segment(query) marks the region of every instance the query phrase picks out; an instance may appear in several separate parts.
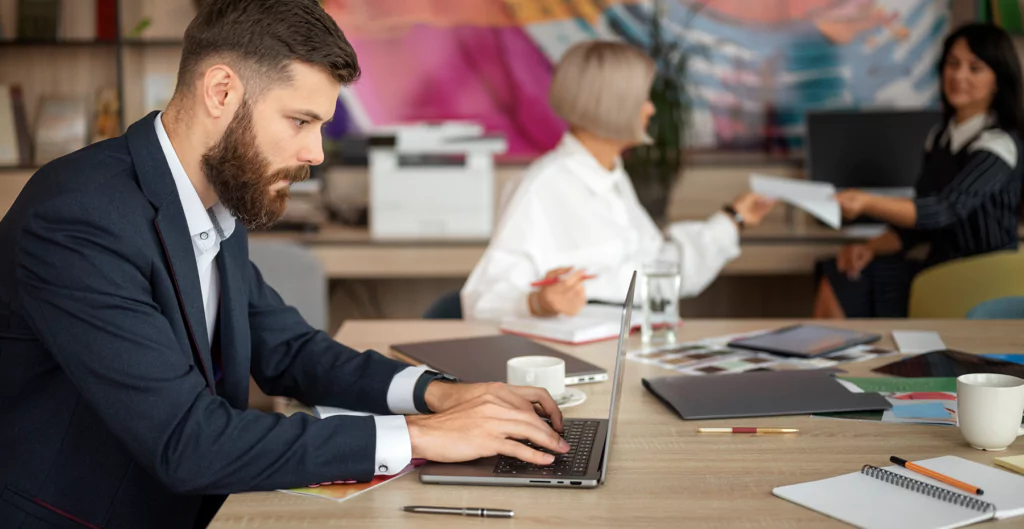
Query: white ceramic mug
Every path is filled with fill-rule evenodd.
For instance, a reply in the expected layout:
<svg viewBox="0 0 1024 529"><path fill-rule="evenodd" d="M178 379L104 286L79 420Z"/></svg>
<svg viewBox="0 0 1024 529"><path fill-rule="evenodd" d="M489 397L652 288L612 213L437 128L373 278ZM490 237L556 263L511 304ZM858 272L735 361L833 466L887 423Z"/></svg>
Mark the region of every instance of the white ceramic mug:
<svg viewBox="0 0 1024 529"><path fill-rule="evenodd" d="M511 385L539 387L547 390L556 402L563 397L565 390L565 361L559 358L548 356L523 356L510 359L507 363L507 383Z"/></svg>
<svg viewBox="0 0 1024 529"><path fill-rule="evenodd" d="M957 377L958 422L962 434L969 444L976 449L995 451L1005 450L1019 436L1024 435L1024 428L1021 423L1024 412L1024 379L1002 374L968 374Z"/></svg>

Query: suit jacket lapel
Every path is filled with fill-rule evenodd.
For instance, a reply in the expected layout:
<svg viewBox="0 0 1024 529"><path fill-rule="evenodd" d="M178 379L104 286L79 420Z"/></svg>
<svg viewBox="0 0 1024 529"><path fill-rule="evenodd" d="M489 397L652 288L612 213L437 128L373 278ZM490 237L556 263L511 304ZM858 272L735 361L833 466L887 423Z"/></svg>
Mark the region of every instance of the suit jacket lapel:
<svg viewBox="0 0 1024 529"><path fill-rule="evenodd" d="M126 136L141 189L157 210L154 224L168 262L192 351L211 393L215 395L209 339L205 321L205 312L194 251L183 209L169 167L157 138L154 121L158 113L154 112L129 127Z"/></svg>
<svg viewBox="0 0 1024 529"><path fill-rule="evenodd" d="M194 251L182 208L179 203L176 208L170 203L158 212L155 225L170 267L170 271L194 355L198 357L199 363L211 393L215 394L210 346L209 332L206 328L205 309Z"/></svg>
<svg viewBox="0 0 1024 529"><path fill-rule="evenodd" d="M236 230L235 234L222 242L220 251L216 260L220 277L221 293L220 311L218 321L223 374L222 387L225 398L240 410L248 407L248 391L250 367L250 340L248 324L248 309L245 276L248 272L249 263L245 257L244 238L245 234L243 230Z"/></svg>

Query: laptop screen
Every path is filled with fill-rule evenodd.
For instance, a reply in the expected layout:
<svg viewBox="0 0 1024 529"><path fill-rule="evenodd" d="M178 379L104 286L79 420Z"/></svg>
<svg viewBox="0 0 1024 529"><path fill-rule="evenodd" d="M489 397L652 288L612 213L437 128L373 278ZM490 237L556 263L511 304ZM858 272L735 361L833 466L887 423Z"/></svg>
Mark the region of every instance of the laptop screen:
<svg viewBox="0 0 1024 529"><path fill-rule="evenodd" d="M625 299L615 362L613 380L613 386L609 414L609 419L601 466L600 483L604 484L612 438L616 427L619 402L621 398L627 341L631 330L631 319L637 274L634 270Z"/></svg>

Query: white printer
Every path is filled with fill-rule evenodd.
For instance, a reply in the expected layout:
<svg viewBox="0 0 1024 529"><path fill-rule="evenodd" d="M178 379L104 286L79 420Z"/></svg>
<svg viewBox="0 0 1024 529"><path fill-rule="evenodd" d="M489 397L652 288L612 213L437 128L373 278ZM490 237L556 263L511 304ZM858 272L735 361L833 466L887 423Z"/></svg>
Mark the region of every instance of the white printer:
<svg viewBox="0 0 1024 529"><path fill-rule="evenodd" d="M505 138L498 136L486 136L482 126L473 122L420 123L378 128L369 136L369 227L373 239L486 239L491 235L494 219L494 155L504 153L508 147Z"/></svg>

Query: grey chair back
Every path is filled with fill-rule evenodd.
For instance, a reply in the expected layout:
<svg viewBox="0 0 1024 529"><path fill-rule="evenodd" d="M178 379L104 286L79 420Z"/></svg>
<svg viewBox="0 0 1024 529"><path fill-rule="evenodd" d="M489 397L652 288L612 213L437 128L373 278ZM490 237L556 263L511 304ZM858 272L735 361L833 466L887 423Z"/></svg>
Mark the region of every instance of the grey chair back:
<svg viewBox="0 0 1024 529"><path fill-rule="evenodd" d="M256 265L267 283L274 288L287 304L294 307L312 327L326 331L328 304L328 284L322 265L308 248L292 242L250 238L249 244L250 258Z"/></svg>

